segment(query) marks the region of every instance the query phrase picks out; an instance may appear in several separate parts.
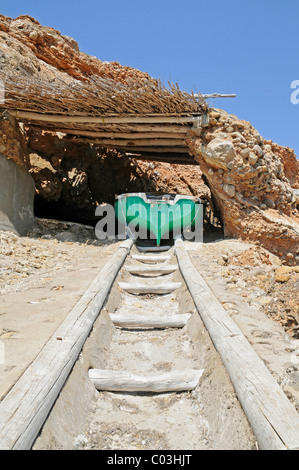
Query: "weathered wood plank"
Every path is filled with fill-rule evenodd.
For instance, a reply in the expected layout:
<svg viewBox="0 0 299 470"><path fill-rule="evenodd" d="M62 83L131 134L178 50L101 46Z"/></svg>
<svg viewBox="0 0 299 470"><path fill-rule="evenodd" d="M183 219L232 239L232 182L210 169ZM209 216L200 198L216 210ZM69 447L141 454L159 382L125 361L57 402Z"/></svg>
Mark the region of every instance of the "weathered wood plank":
<svg viewBox="0 0 299 470"><path fill-rule="evenodd" d="M156 153L153 151L149 152L143 150L142 152L135 150L137 149L132 150L132 149L128 152L125 148L125 156L131 158L138 160L145 161L155 161L183 165L198 166L198 162L191 156L187 152L178 154L171 151L169 151L164 148L162 153Z"/></svg>
<svg viewBox="0 0 299 470"><path fill-rule="evenodd" d="M144 124L136 125L130 124L129 130L124 131L115 131L107 129L108 130L102 129L99 125L93 130L75 129L61 128L57 128L53 129L53 131L71 135L80 135L88 137L92 137L96 138L98 137L131 138L139 138L164 137L185 136L189 128L187 126L181 125L178 126L173 124L167 125L148 125Z"/></svg>
<svg viewBox="0 0 299 470"><path fill-rule="evenodd" d="M66 116L68 115L51 114L39 113L27 111L10 112L11 114L21 120L44 122L73 123L79 123L100 124L104 125L105 123L110 124L130 123L137 124L143 123L147 124L162 123L176 123L174 124L190 123L201 120L201 116L186 116L172 115L174 116L165 115L137 116L104 116L89 116L75 115Z"/></svg>
<svg viewBox="0 0 299 470"><path fill-rule="evenodd" d="M131 255L132 259L145 263L151 263L164 262L169 260L170 259L170 255Z"/></svg>
<svg viewBox="0 0 299 470"><path fill-rule="evenodd" d="M82 143L91 143L105 147L111 147L134 148L146 148L152 150L154 153L156 147L164 147L168 148L177 147L182 147L185 153L188 153L188 148L186 142L185 144L186 137L178 138L148 138L138 139L134 138L122 139L120 138L116 139L108 138L110 139L104 138L101 139L97 138L83 137L79 137L74 141ZM63 139L65 140L69 140L73 142L73 138L71 139Z"/></svg>
<svg viewBox="0 0 299 470"><path fill-rule="evenodd" d="M194 95L195 97L200 96L198 97L203 97L204 99L217 98L234 98L238 95L234 94L226 94L212 93L212 94Z"/></svg>
<svg viewBox="0 0 299 470"><path fill-rule="evenodd" d="M64 134L86 137L90 137L96 139L101 139L99 138L108 139L116 140L118 139L131 140L129 141L135 140L139 141L145 139L173 139L177 140L180 139L182 140L187 137L187 132L160 132L111 132L96 132L88 131L72 130L65 129L59 131Z"/></svg>
<svg viewBox="0 0 299 470"><path fill-rule="evenodd" d="M178 260L179 267L192 296L197 309L228 372L241 404L258 441L260 449L270 450L299 449L299 415L263 362L254 350L238 327L229 316L192 263L181 239L175 242L175 249Z"/></svg>
<svg viewBox="0 0 299 470"><path fill-rule="evenodd" d="M192 390L198 386L201 377L204 371L202 370L194 370L176 371L164 373L154 373L142 376L122 371L118 371L95 369L89 369L89 376L98 391L105 391L146 392L154 392L158 393L165 392L171 392Z"/></svg>
<svg viewBox="0 0 299 470"><path fill-rule="evenodd" d="M90 142L100 147L107 148L118 149L122 149L131 153L135 152L139 153L143 153L145 158L147 152L149 157L155 154L164 153L177 154L188 155L189 153L188 145L184 146L177 147L163 146L161 143L161 147L148 145L148 146L130 145L124 146L119 140L119 144L112 144L107 141L104 145L103 142L91 141ZM190 156L190 161L193 161L193 157ZM76 143L80 141L80 139L76 139Z"/></svg>
<svg viewBox="0 0 299 470"><path fill-rule="evenodd" d="M163 265L133 266L126 265L125 268L129 273L139 275L154 274L158 275L163 274L168 274L172 273L178 269L178 265Z"/></svg>
<svg viewBox="0 0 299 470"><path fill-rule="evenodd" d="M144 246L140 246L138 245L137 247L139 251L144 252L162 252L167 251L172 247L170 246L147 246L149 247Z"/></svg>
<svg viewBox="0 0 299 470"><path fill-rule="evenodd" d="M135 327L170 328L182 328L186 325L188 321L192 314L178 314L158 316L153 316L149 317L144 315L122 314L112 314L111 312L110 316L111 320L116 326L127 327Z"/></svg>
<svg viewBox="0 0 299 470"><path fill-rule="evenodd" d="M0 450L23 450L30 449L73 366L79 355L86 339L105 301L116 276L133 244L133 240L127 240L120 245L118 249L101 271L61 325L36 358L17 382L0 404Z"/></svg>
<svg viewBox="0 0 299 470"><path fill-rule="evenodd" d="M180 287L182 283L180 282L172 282L156 285L158 284L149 284L129 283L119 282L119 287L123 290L129 293L136 294L167 294L171 293Z"/></svg>

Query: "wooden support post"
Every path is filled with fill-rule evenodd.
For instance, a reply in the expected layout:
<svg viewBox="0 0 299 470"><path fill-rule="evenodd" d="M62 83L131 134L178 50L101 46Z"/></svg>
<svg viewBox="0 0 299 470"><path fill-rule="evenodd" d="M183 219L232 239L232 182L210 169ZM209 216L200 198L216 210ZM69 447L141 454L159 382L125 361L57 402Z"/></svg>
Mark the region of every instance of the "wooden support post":
<svg viewBox="0 0 299 470"><path fill-rule="evenodd" d="M141 376L123 371L118 371L94 369L89 369L89 376L97 390L104 391L146 392L154 392L158 393L167 392L172 392L192 390L198 385L204 370L194 370L176 371L164 373L153 373L146 376Z"/></svg>
<svg viewBox="0 0 299 470"><path fill-rule="evenodd" d="M182 240L176 240L175 247L179 267L192 296L197 309L228 372L241 404L257 439L260 449L267 450L292 450L299 449L299 415L263 362L254 350L238 327L227 313L192 263Z"/></svg>
<svg viewBox="0 0 299 470"><path fill-rule="evenodd" d="M55 401L80 353L86 339L90 332L93 325L101 310L116 276L133 244L133 240L127 240L121 244L116 252L107 263L79 301L37 357L20 378L0 404L0 450L26 450L30 449L46 419L49 412Z"/></svg>

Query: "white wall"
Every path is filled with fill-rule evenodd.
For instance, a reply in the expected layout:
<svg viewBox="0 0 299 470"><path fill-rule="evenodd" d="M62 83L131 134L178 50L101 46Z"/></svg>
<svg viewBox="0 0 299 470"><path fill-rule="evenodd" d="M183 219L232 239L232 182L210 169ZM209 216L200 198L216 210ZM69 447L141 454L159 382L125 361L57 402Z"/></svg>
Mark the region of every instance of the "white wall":
<svg viewBox="0 0 299 470"><path fill-rule="evenodd" d="M32 228L34 221L34 182L29 172L19 167L12 161L0 154L0 230L7 230L16 232L20 235L25 235L28 229Z"/></svg>

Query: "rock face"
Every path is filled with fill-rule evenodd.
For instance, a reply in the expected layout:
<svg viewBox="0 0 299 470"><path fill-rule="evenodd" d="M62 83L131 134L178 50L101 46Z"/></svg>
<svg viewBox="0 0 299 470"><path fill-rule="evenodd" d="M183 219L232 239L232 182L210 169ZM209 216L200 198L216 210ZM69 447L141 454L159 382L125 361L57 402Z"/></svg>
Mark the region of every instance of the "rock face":
<svg viewBox="0 0 299 470"><path fill-rule="evenodd" d="M16 65L28 73L33 74L38 74L40 77L47 76L52 80L59 79L59 75L54 73L52 67L58 71L64 73L63 78L70 77L87 83L91 82L93 76L111 78L116 81L125 83L128 79L132 79L136 82L142 82L142 80L149 80L156 83L148 74L126 66L122 66L117 62L104 62L95 57L86 54L80 51L77 42L73 39L50 27L43 26L35 19L27 15L22 15L15 19L0 15L0 39L2 47L1 53L2 63L11 67ZM10 49L14 50L14 54L10 54Z"/></svg>
<svg viewBox="0 0 299 470"><path fill-rule="evenodd" d="M8 159L14 161L17 166L28 169L30 164L29 161L29 156L27 148L25 136L20 127L18 123L8 112L4 111L0 112L0 153Z"/></svg>
<svg viewBox="0 0 299 470"><path fill-rule="evenodd" d="M199 137L197 132L191 131L188 140L190 150L198 161L220 211L226 236L239 237L246 240L258 242L284 259L289 264L294 264L299 261L299 213L297 209L297 198L295 189L298 185L298 163L294 154L290 149L281 147L269 141L264 140L249 122L243 121L220 110L210 109L210 124L203 129Z"/></svg>

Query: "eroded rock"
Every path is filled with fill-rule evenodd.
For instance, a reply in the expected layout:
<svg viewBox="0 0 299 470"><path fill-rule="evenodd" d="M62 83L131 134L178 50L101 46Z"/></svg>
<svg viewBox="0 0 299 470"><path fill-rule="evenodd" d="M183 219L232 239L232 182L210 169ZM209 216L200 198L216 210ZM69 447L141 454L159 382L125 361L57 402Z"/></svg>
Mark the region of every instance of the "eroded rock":
<svg viewBox="0 0 299 470"><path fill-rule="evenodd" d="M209 126L203 128L200 136L190 131L188 142L191 152L198 161L220 211L226 236L240 237L243 239L258 242L283 258L287 264L296 264L299 252L299 213L297 207L297 198L295 187L299 186L298 181L299 167L294 154L290 149L281 147L269 141L264 140L249 122L243 121L220 110L210 110L211 117Z"/></svg>

